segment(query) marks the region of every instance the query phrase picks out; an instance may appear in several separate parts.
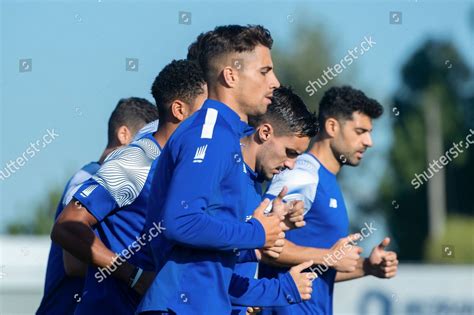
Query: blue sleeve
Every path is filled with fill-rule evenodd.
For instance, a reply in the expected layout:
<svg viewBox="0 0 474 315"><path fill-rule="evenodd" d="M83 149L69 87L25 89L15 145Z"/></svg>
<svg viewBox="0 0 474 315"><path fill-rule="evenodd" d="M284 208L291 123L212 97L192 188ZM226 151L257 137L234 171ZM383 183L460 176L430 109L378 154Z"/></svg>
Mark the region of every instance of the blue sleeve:
<svg viewBox="0 0 474 315"><path fill-rule="evenodd" d="M240 250L237 256L237 260L236 261L237 263L254 262L259 262L255 253L255 249L246 249L244 250Z"/></svg>
<svg viewBox="0 0 474 315"><path fill-rule="evenodd" d="M216 126L212 138L198 138L200 133L195 131L195 135L186 135L186 140L179 143L178 139L171 148L175 165L162 211L164 223L167 229L164 233L167 238L187 246L217 250L249 249L260 248L265 244L265 233L263 227L258 220L254 219L244 222L233 220L228 215L225 221L210 214L210 212L231 211L224 207L225 201L213 202L211 198L218 196L226 197L223 191L229 187L222 187L221 182L235 165L234 152L235 135L225 128ZM239 161L243 169L243 162Z"/></svg>
<svg viewBox="0 0 474 315"><path fill-rule="evenodd" d="M61 200L63 207L66 207L72 199L74 195L84 182L91 178L97 171L98 167L98 163L97 165L92 163L84 167L92 168L91 173L83 168L73 175L73 177L69 181L66 187L65 191ZM94 165L96 169L94 171Z"/></svg>
<svg viewBox="0 0 474 315"><path fill-rule="evenodd" d="M78 200L97 220L99 222L105 219L110 212L117 208L117 203L108 191L104 187L100 185L93 179L89 179L81 185L79 189L74 195L74 199Z"/></svg>
<svg viewBox="0 0 474 315"><path fill-rule="evenodd" d="M128 205L135 201L143 188L153 161L141 148L135 145L131 145L115 151L108 156L104 163L93 177L86 181L74 194L74 198L83 204L90 213L100 222L108 216L111 212Z"/></svg>
<svg viewBox="0 0 474 315"><path fill-rule="evenodd" d="M285 306L302 302L299 292L289 272L279 275L278 278L266 279L252 279L240 276L234 273L232 277L229 289L230 298L233 305L246 306L258 306L262 307L279 306Z"/></svg>

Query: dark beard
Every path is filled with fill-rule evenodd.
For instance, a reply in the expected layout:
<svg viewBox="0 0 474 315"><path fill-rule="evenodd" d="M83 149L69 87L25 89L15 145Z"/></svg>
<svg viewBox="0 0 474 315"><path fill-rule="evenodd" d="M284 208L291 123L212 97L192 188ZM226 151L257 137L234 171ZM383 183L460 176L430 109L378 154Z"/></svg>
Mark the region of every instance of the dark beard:
<svg viewBox="0 0 474 315"><path fill-rule="evenodd" d="M336 159L339 163L341 167L345 165L352 166L354 167L359 165L359 162L355 163L351 161L350 155L347 153L343 153L333 150L333 153Z"/></svg>

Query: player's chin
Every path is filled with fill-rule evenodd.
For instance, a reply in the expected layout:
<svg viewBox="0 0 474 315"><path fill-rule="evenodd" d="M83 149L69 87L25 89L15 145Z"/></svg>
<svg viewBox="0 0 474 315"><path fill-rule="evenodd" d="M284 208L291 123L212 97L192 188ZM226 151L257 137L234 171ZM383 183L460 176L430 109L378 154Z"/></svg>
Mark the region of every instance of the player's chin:
<svg viewBox="0 0 474 315"><path fill-rule="evenodd" d="M265 171L264 174L264 179L267 181L271 181L275 175L279 173L279 170L278 172L276 171L271 172Z"/></svg>
<svg viewBox="0 0 474 315"><path fill-rule="evenodd" d="M279 167L275 168L271 170L271 175L272 177L281 173L284 169L285 168Z"/></svg>
<svg viewBox="0 0 474 315"><path fill-rule="evenodd" d="M361 163L362 159L363 158L356 157L349 159L346 163L347 165L355 167L359 165Z"/></svg>
<svg viewBox="0 0 474 315"><path fill-rule="evenodd" d="M252 115L257 116L265 114L267 110L268 106L269 105L264 102L261 102L260 104L254 107L254 111L253 111Z"/></svg>

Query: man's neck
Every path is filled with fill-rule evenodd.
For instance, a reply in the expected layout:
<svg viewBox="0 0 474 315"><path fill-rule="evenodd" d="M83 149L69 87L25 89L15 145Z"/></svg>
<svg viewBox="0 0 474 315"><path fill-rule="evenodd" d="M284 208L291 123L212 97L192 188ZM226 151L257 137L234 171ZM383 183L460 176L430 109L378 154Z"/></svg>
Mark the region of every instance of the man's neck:
<svg viewBox="0 0 474 315"><path fill-rule="evenodd" d="M315 156L325 168L335 175L337 175L341 168L341 165L334 155L330 147L329 139L325 138L320 138L318 137L316 141L312 146L309 152Z"/></svg>
<svg viewBox="0 0 474 315"><path fill-rule="evenodd" d="M120 147L121 146L114 146L110 147L107 147L103 152L101 156L98 161L99 164L103 164L104 161L107 156L113 151Z"/></svg>
<svg viewBox="0 0 474 315"><path fill-rule="evenodd" d="M254 135L250 135L240 140L241 145L241 149L244 161L255 173L256 169L256 153L258 145L253 140L252 142L252 137L254 137Z"/></svg>
<svg viewBox="0 0 474 315"><path fill-rule="evenodd" d="M158 129L153 135L156 141L157 141L161 148L164 148L165 145L168 140L171 136L173 132L177 129L178 125L179 124L175 124L168 122L160 123Z"/></svg>
<svg viewBox="0 0 474 315"><path fill-rule="evenodd" d="M212 89L214 90L209 90L208 97L210 99L218 101L225 104L235 112L236 112L240 119L241 120L245 122L248 122L248 117L246 113L241 112L240 107L238 103L233 96L228 93L229 92L224 89Z"/></svg>
<svg viewBox="0 0 474 315"><path fill-rule="evenodd" d="M170 123L165 122L165 123L159 125L157 132L155 132L153 136L160 146L162 148L163 148L167 141L178 125ZM98 162L99 164L103 164L103 163L105 159L111 152L122 146L113 146L111 147L107 147L103 152Z"/></svg>

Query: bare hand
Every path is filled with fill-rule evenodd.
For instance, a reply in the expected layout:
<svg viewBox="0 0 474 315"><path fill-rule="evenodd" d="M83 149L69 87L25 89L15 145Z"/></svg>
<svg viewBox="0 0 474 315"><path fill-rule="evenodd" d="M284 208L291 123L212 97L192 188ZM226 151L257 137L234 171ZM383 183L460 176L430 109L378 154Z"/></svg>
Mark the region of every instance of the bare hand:
<svg viewBox="0 0 474 315"><path fill-rule="evenodd" d="M246 315L254 315L260 313L261 309L260 307L248 307L246 313Z"/></svg>
<svg viewBox="0 0 474 315"><path fill-rule="evenodd" d="M272 213L269 215L265 215L264 211L270 203L269 199L265 199L254 212L253 217L259 221L262 225L265 231L265 244L263 248L266 249L274 247L283 247L284 243L285 233L282 231L285 229L285 225L282 221L284 220L284 216L280 214L280 209L276 213ZM272 204L274 208L281 209L283 206L283 198L288 188L284 187L278 196L273 200Z"/></svg>
<svg viewBox="0 0 474 315"><path fill-rule="evenodd" d="M385 248L390 244L390 238L386 237L378 246L374 247L368 259L370 269L369 273L379 278L391 278L395 276L397 272L398 268L398 263L397 254L392 251L386 251Z"/></svg>
<svg viewBox="0 0 474 315"><path fill-rule="evenodd" d="M315 274L311 272L301 272L304 270L312 266L314 261L308 261L291 268L289 271L297 287L300 294L302 300L307 300L311 299L312 287L313 280L315 279Z"/></svg>
<svg viewBox="0 0 474 315"><path fill-rule="evenodd" d="M304 202L300 200L295 200L288 202L285 204L286 208L285 220L284 221L285 224L288 229L293 229L302 227L306 225L306 223L304 220Z"/></svg>
<svg viewBox="0 0 474 315"><path fill-rule="evenodd" d="M276 246L266 249L262 249L261 255L261 259L265 261L269 258L274 259L278 259L283 251L284 247L282 246Z"/></svg>
<svg viewBox="0 0 474 315"><path fill-rule="evenodd" d="M356 270L357 264L361 254L362 248L353 245L352 241L353 242L359 239L361 236L360 234L356 233L340 239L333 245L329 251L329 255L333 258L335 258L335 263L329 266L336 270L342 272L352 272ZM341 256L338 260L337 258Z"/></svg>

